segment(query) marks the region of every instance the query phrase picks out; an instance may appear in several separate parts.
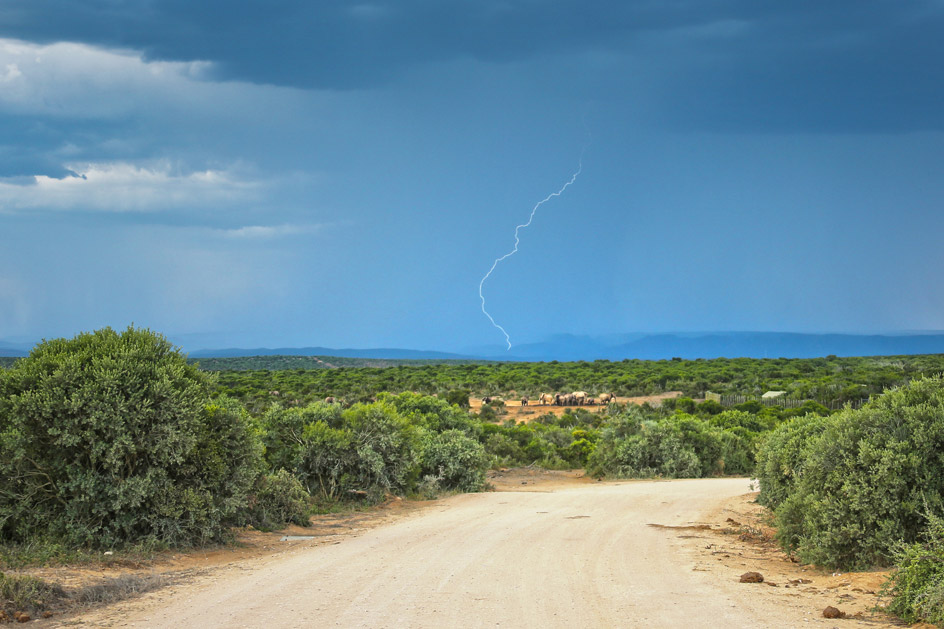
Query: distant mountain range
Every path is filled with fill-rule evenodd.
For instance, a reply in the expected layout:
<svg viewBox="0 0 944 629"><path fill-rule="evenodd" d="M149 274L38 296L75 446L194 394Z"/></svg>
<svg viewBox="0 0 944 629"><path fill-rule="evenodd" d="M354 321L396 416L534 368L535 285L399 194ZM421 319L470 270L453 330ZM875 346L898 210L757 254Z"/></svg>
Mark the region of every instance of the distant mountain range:
<svg viewBox="0 0 944 629"><path fill-rule="evenodd" d="M192 358L265 356L271 355L318 356L326 356L356 358L391 359L418 359L435 360L468 359L473 357L445 352L389 348L363 349L337 349L321 347L306 347L302 348L263 348L247 349L237 348L196 350L187 354Z"/></svg>
<svg viewBox="0 0 944 629"><path fill-rule="evenodd" d="M207 349L190 352L191 358L272 355L333 356L356 358L445 360L454 359L470 359L528 361L622 360L627 359L659 360L677 357L688 359L728 357L777 358L808 358L829 356L854 356L932 354L944 353L944 333L888 334L884 335L779 333L775 332L707 332L703 333L640 334L599 337L568 335L556 335L542 342L517 345L507 352L497 347L482 347L459 353L389 348L363 349L340 349L321 347L291 348Z"/></svg>
<svg viewBox="0 0 944 629"><path fill-rule="evenodd" d="M616 360L631 359L658 360L678 357L687 359L727 357L778 358L807 358L829 356L860 356L934 354L944 353L944 332L898 333L866 335L858 334L820 334L765 332L705 332L699 333L633 334L601 336L556 335L540 342L516 345L509 351L498 345L472 348L461 352L448 352L393 348L345 349L322 347L301 347L201 349L189 352L190 358L266 356L272 355L337 357L379 359L538 361ZM0 341L0 357L19 357L27 355L32 345L20 342Z"/></svg>
<svg viewBox="0 0 944 629"><path fill-rule="evenodd" d="M687 359L728 357L775 358L811 358L831 355L844 356L927 354L944 353L944 334L874 335L784 333L763 332L711 332L701 333L635 335L624 340L560 335L543 342L512 347L505 359L530 360L555 360L568 361L601 359L616 360L631 359L658 360L676 357Z"/></svg>
<svg viewBox="0 0 944 629"><path fill-rule="evenodd" d="M16 343L0 342L0 357L20 357L28 355L29 351L29 347L22 344Z"/></svg>

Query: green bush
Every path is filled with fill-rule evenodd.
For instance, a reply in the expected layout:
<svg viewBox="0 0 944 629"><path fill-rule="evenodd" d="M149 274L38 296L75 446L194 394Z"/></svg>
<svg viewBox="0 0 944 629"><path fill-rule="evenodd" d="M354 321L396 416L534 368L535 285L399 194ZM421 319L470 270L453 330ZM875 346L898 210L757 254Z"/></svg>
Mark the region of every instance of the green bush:
<svg viewBox="0 0 944 629"><path fill-rule="evenodd" d="M262 530L280 529L288 524L296 524L302 526L309 526L312 503L311 497L296 477L284 469L280 469L275 473L259 477L248 500L244 522Z"/></svg>
<svg viewBox="0 0 944 629"><path fill-rule="evenodd" d="M788 481L780 481L788 494L776 510L780 539L786 548L797 553L801 560L833 568L863 567L890 563L896 542L914 543L928 524L923 512L944 512L944 379L937 377L917 380L902 388L887 392L859 410L847 409L827 419L824 430L800 449L802 474L795 478L791 489ZM790 461L791 455L775 455L770 459Z"/></svg>
<svg viewBox="0 0 944 629"><path fill-rule="evenodd" d="M271 470L276 471L282 469L297 474L307 450L304 434L307 427L320 422L329 427L340 428L342 410L339 404L329 404L319 401L304 407L286 408L276 405L272 406L262 416L261 423L265 448L265 458Z"/></svg>
<svg viewBox="0 0 944 629"><path fill-rule="evenodd" d="M199 543L222 538L226 522L237 515L259 470L261 453L258 437L238 403L224 400L208 406L211 379L193 366L166 339L147 330L130 328L120 334L108 328L76 337L42 342L12 368L0 373L0 477L7 481L0 486L0 540L19 542L42 537L65 541L73 546L106 547L146 541L173 545Z"/></svg>
<svg viewBox="0 0 944 629"><path fill-rule="evenodd" d="M316 404L303 411L267 416L265 426L291 427L291 439L277 439L291 455L278 456L309 492L330 500L367 494L371 499L377 499L388 493L403 493L411 491L419 475L420 430L399 414L391 404L384 401L370 404L356 404L336 417L317 419L319 411ZM306 416L316 421L304 423ZM275 438L266 437L271 443Z"/></svg>
<svg viewBox="0 0 944 629"><path fill-rule="evenodd" d="M776 423L772 418L738 410L726 410L710 418L711 425L720 427L725 429L744 428L752 432L757 433L766 432L771 430L775 427Z"/></svg>
<svg viewBox="0 0 944 629"><path fill-rule="evenodd" d="M481 431L481 424L473 419L468 412L457 408L449 402L440 398L408 392L397 395L381 395L379 401L390 403L402 417L415 426L426 428L435 432L439 432L456 429L464 432L472 436L477 436ZM465 405L468 406L468 398Z"/></svg>
<svg viewBox="0 0 944 629"><path fill-rule="evenodd" d="M696 410L699 415L716 415L722 413L724 408L717 400L709 399L697 405Z"/></svg>
<svg viewBox="0 0 944 629"><path fill-rule="evenodd" d="M344 497L343 493L353 490L367 490L352 483L353 471L358 466L358 456L354 437L348 430L333 428L322 420L305 427L301 438L302 448L294 472L310 494L319 494L323 499L334 500Z"/></svg>
<svg viewBox="0 0 944 629"><path fill-rule="evenodd" d="M665 416L657 410L633 406L609 415L609 421L600 430L593 433L594 447L586 452L586 468L589 474L596 476L631 477L688 477L693 478L724 474L741 474L749 472L754 467L754 440L757 436L741 424L754 426L758 420L754 415L736 411L726 411L709 417L709 421L676 410L673 415Z"/></svg>
<svg viewBox="0 0 944 629"><path fill-rule="evenodd" d="M452 429L441 433L427 433L423 439L422 454L422 474L438 478L441 489L469 492L481 491L485 485L485 475L489 459L482 445L461 431Z"/></svg>
<svg viewBox="0 0 944 629"><path fill-rule="evenodd" d="M499 432L490 434L485 438L485 447L486 453L492 457L494 466L512 466L521 464L524 460L524 453L522 448L516 440L510 436L504 433Z"/></svg>
<svg viewBox="0 0 944 629"><path fill-rule="evenodd" d="M724 472L724 448L725 444L722 438L722 431L699 419L686 415L681 415L666 422L676 427L680 433L682 441L685 447L693 452L699 461L699 470L696 476L701 477L718 475Z"/></svg>
<svg viewBox="0 0 944 629"><path fill-rule="evenodd" d="M779 506L792 493L797 481L802 475L806 460L806 448L810 441L820 437L828 421L817 415L808 415L803 417L796 418L781 425L764 438L758 451L755 475L760 484L759 503L773 509Z"/></svg>
<svg viewBox="0 0 944 629"><path fill-rule="evenodd" d="M617 419L603 428L595 450L588 456L587 471L590 475L622 478L659 476L671 478L682 477L697 477L701 475L701 462L691 447L686 443L682 430L671 422L641 421L631 416Z"/></svg>
<svg viewBox="0 0 944 629"><path fill-rule="evenodd" d="M883 589L883 595L892 597L887 609L910 623L922 621L934 624L939 627L944 627L944 519L931 515L929 519L930 525L923 535L923 541L901 547L895 554L895 562L898 566Z"/></svg>
<svg viewBox="0 0 944 629"><path fill-rule="evenodd" d="M452 390L447 393L445 397L446 402L452 405L456 405L467 410L470 406L470 397L472 392L467 389L458 389L456 390Z"/></svg>

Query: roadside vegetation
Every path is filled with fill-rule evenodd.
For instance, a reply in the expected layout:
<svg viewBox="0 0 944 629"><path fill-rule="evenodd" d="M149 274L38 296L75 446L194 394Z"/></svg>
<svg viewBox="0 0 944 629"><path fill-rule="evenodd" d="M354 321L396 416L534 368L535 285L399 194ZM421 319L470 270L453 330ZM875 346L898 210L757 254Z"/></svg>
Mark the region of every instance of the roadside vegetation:
<svg viewBox="0 0 944 629"><path fill-rule="evenodd" d="M483 491L488 468L523 466L583 470L600 478L689 477L756 474L761 486L760 501L774 512L782 546L803 561L840 569L897 563L902 567L889 587L893 610L907 618L943 622L931 612L944 598L941 515L944 511L944 379L944 356L854 358L543 363L445 364L211 372L198 367L158 334L134 327L118 333L108 328L69 339L47 340L0 372L0 566L10 593L40 586L8 571L25 565L95 555L105 551L138 553L227 542L239 525L268 530L307 524L312 513L378 503L393 495L432 499L445 493ZM523 395L572 390L627 395L681 391L686 395L656 407L619 404L567 407L556 414L535 403L527 424L508 419L501 398L470 411L469 397ZM788 408L755 399L766 390L778 390L797 401Z"/></svg>
<svg viewBox="0 0 944 629"><path fill-rule="evenodd" d="M857 569L898 564L899 568L889 583L890 609L909 621L923 620L944 626L944 479L944 377L925 377L875 397L860 409L846 409L829 417L804 416L781 425L766 437L759 451L757 473L761 489L759 501L773 510L781 546L804 562L835 569Z"/></svg>

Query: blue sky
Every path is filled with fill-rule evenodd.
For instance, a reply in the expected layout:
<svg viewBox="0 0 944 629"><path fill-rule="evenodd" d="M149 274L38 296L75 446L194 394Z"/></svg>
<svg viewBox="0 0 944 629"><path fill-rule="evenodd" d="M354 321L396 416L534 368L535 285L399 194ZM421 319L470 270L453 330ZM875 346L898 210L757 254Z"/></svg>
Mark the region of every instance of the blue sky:
<svg viewBox="0 0 944 629"><path fill-rule="evenodd" d="M161 331L190 349L227 346L406 347L451 350L505 343L480 310L478 283L493 261L514 246L514 231L537 202L567 183L583 155L581 175L565 193L540 207L531 226L521 231L520 253L500 264L483 287L489 311L518 344L561 332L581 334L708 330L743 330L860 332L944 329L944 292L941 288L944 164L944 1L871 1L661 0L588 3L566 0L344 2L127 0L4 0L0 16L0 339L31 340L132 323Z"/></svg>

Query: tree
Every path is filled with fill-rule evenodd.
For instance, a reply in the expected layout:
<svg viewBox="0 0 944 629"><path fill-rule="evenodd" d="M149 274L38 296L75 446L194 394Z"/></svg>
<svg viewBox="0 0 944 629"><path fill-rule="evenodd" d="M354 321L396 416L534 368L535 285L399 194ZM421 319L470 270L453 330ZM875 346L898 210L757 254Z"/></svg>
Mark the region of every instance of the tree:
<svg viewBox="0 0 944 629"><path fill-rule="evenodd" d="M450 404L458 405L461 408L469 408L469 398L471 394L471 391L464 389L456 389L448 392L445 397L446 401Z"/></svg>

